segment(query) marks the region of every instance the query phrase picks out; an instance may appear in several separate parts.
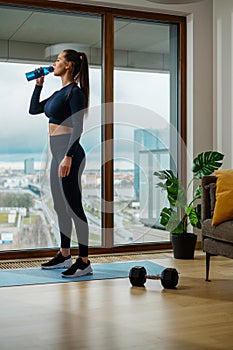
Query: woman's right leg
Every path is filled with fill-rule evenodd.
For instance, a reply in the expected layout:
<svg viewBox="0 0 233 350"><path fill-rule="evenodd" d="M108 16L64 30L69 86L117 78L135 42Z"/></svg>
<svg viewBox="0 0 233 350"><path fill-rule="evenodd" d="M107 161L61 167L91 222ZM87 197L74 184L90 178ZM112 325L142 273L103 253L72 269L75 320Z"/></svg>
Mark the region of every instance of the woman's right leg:
<svg viewBox="0 0 233 350"><path fill-rule="evenodd" d="M72 221L70 217L67 212L66 203L63 192L62 185L61 181L58 176L58 163L55 157L52 158L50 173L50 186L54 204L54 208L57 214L58 222L60 233L60 245L61 249L57 256L52 259L47 263L41 264L42 268L50 269L59 268L69 268L72 264L72 259L70 253L70 246L72 227Z"/></svg>

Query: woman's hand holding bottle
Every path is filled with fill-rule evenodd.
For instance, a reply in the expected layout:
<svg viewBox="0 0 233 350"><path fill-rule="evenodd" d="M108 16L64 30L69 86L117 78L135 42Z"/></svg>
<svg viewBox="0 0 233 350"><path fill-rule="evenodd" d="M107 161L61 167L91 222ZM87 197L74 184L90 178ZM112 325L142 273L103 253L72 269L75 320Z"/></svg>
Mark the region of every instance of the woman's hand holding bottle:
<svg viewBox="0 0 233 350"><path fill-rule="evenodd" d="M44 82L44 76L40 76L42 77L38 77L36 80L36 85L43 86ZM35 69L36 70L39 68ZM42 68L41 66L40 68Z"/></svg>

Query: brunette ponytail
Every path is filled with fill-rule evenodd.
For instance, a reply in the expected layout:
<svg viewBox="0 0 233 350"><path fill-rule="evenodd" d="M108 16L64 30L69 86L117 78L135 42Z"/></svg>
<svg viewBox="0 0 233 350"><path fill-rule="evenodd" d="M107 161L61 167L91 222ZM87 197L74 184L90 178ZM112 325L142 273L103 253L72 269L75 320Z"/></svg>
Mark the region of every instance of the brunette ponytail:
<svg viewBox="0 0 233 350"><path fill-rule="evenodd" d="M80 88L84 94L85 96L85 108L87 108L89 104L89 75L88 60L86 54L83 52L78 52L74 50L70 49L68 49L63 51L65 55L65 59L69 62L73 62L72 76L76 84L80 83ZM70 94L73 88L72 86L70 93L69 91L69 95Z"/></svg>
<svg viewBox="0 0 233 350"><path fill-rule="evenodd" d="M85 107L87 108L89 104L89 77L88 60L86 55L83 51L81 54L80 52L81 60L81 64L80 68L79 77L80 87L84 94L86 98L86 103Z"/></svg>

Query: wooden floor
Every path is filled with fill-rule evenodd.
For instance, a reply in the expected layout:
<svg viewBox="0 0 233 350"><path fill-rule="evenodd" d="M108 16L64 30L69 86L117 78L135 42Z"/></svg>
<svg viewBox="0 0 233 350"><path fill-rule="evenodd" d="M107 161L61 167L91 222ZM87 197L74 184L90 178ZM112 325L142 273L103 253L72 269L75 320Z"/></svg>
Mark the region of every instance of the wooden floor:
<svg viewBox="0 0 233 350"><path fill-rule="evenodd" d="M205 270L205 258L202 252L197 252L194 260L181 260L173 259L171 254L156 254L155 262L167 267L175 267L181 273L177 290L164 290L161 286L160 281L148 280L145 288L132 287L127 279L121 279L31 286L0 288L0 350L7 350L74 350L125 350L129 349L138 350L216 350L233 350L233 260L217 257L213 257L211 265L211 282L205 282L204 278Z"/></svg>

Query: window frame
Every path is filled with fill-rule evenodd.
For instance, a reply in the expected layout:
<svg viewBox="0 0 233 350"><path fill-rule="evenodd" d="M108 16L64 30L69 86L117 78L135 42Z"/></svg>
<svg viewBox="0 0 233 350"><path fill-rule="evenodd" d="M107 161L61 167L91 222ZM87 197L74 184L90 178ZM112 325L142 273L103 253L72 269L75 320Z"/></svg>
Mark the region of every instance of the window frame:
<svg viewBox="0 0 233 350"><path fill-rule="evenodd" d="M186 119L187 101L186 93L187 63L186 51L187 46L186 21L186 16L181 16L128 9L112 8L95 5L87 5L62 2L38 0L20 1L4 1L0 0L0 4L9 7L9 8L47 10L73 13L71 14L80 13L102 15L103 21L102 83L103 87L102 95L103 111L103 128L102 132L103 136L103 141L108 141L108 147L103 149L102 160L102 196L103 200L102 211L102 247L89 247L89 255L102 254L107 254L133 252L141 251L171 249L171 243L142 243L114 246L114 221L113 216L114 186L113 182L114 174L113 161L114 157L113 150L114 135L113 131L114 125L113 107L114 67L114 18L121 17L127 19L136 19L154 21L166 23L174 23L179 25L179 91L180 91L178 103L180 107L180 111L178 123L180 128L180 136L183 142L179 150L179 165L178 165L180 177L185 184L186 180L186 152L185 147L187 134L186 129L187 123ZM40 258L52 256L57 252L57 248L47 248L43 249L29 249L5 251L0 251L0 259ZM77 248L71 248L72 255L77 253Z"/></svg>

